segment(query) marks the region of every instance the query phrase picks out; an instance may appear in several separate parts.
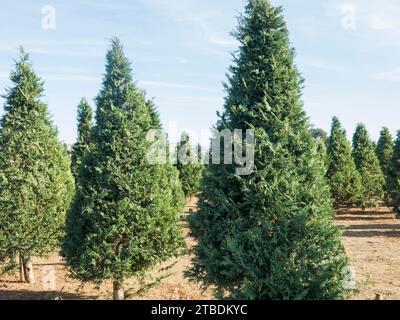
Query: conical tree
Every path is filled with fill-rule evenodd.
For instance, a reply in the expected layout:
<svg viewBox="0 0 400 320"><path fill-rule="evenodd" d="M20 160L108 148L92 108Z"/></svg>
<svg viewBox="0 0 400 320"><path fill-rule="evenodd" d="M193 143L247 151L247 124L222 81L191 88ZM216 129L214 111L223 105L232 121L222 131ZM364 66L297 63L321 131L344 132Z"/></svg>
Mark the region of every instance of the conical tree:
<svg viewBox="0 0 400 320"><path fill-rule="evenodd" d="M353 155L357 170L360 173L363 190L361 198L363 205L376 205L383 200L384 191L383 186L385 181L384 176L380 167L379 161L375 153L375 147L369 136L368 132L363 124L359 124L353 138Z"/></svg>
<svg viewBox="0 0 400 320"><path fill-rule="evenodd" d="M346 132L342 127L338 118L334 117L332 121L332 124L330 136L328 140L328 153L329 163L327 176L331 190L331 193L336 207L343 206L350 206L358 204L360 200L362 191L361 178L356 168L352 153L351 146L346 137Z"/></svg>
<svg viewBox="0 0 400 320"><path fill-rule="evenodd" d="M97 98L96 124L93 130L93 146L89 153L85 156L78 175L78 187L72 209L68 216L67 235L63 243L62 253L71 269L73 276L84 281L92 281L101 282L106 279L112 279L114 284L114 299L124 299L123 283L127 277L140 275L158 263L176 254L182 243L181 229L177 226L178 214L183 204L183 196L176 169L171 165L160 164L150 165L147 160L147 153L152 141L146 139L149 130L161 128L155 121L154 114L142 91L137 88L132 79L130 64L118 39L113 39L106 57L106 69L102 89Z"/></svg>
<svg viewBox="0 0 400 320"><path fill-rule="evenodd" d="M394 150L389 166L387 178L387 187L390 204L399 215L400 213L400 129L397 133L397 137L395 145Z"/></svg>
<svg viewBox="0 0 400 320"><path fill-rule="evenodd" d="M235 36L241 44L226 87L227 93L224 110L216 126L217 130L245 129L254 130L256 144L253 174L238 176L236 170L241 164L210 165L203 185L198 214L193 214L190 218L191 233L198 241L195 251L194 266L190 274L208 286L215 286L219 297L227 296L234 299L336 299L345 297L344 279L347 262L341 242L339 229L333 223L334 214L328 187L325 181L323 165L317 155L315 140L312 136L301 99L302 79L294 64L294 50L290 48L288 32L280 8L275 8L267 0L254 0L248 2ZM224 148L221 147L221 159L224 159Z"/></svg>
<svg viewBox="0 0 400 320"><path fill-rule="evenodd" d="M177 146L177 168L179 173L179 177L181 182L183 191L186 197L192 197L196 195L200 190L200 186L202 178L204 167L200 162L201 160L200 155L201 151L198 149L198 145L195 149L190 142L190 137L187 133L183 133L180 141Z"/></svg>
<svg viewBox="0 0 400 320"><path fill-rule="evenodd" d="M72 171L75 177L79 171L84 155L89 152L91 143L92 136L93 122L93 112L91 107L86 99L82 99L78 107L78 114L77 118L78 124L78 134L77 141L73 147L71 161L71 165Z"/></svg>
<svg viewBox="0 0 400 320"><path fill-rule="evenodd" d="M323 164L324 168L324 172L326 173L328 169L329 162L329 158L327 152L327 147L326 142L325 142L321 140L317 140L317 155Z"/></svg>
<svg viewBox="0 0 400 320"><path fill-rule="evenodd" d="M12 86L7 91L5 97L5 114L1 120L0 143L0 250L0 260L6 262L7 266L13 267L16 257L19 256L21 280L31 283L35 282L31 258L35 256L42 256L52 252L59 244L65 220L65 213L69 207L74 187L69 160L65 152L63 144L58 141L56 128L52 124L46 105L40 100L44 91L43 83L33 70L27 54L21 48L20 56L11 75Z"/></svg>
<svg viewBox="0 0 400 320"><path fill-rule="evenodd" d="M376 153L381 166L382 171L386 179L388 173L389 167L390 162L393 155L394 143L393 138L388 128L384 127L380 133L380 137L377 144Z"/></svg>
<svg viewBox="0 0 400 320"><path fill-rule="evenodd" d="M152 100L149 100L146 102L148 107L150 111L150 116L151 114L152 121L156 127L160 127L160 129L162 125L161 124L160 116L154 103Z"/></svg>
<svg viewBox="0 0 400 320"><path fill-rule="evenodd" d="M328 170L329 158L328 159L327 148L327 134L323 129L319 128L313 128L312 127L311 132L317 143L317 152L319 157L323 163L325 168L325 172Z"/></svg>

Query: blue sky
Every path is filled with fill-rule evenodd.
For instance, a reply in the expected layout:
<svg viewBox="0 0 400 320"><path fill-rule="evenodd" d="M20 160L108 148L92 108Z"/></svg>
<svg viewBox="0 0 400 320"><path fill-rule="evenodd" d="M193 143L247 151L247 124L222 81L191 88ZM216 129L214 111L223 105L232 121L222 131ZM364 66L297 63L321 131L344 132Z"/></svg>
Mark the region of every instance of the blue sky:
<svg viewBox="0 0 400 320"><path fill-rule="evenodd" d="M19 45L23 45L30 54L36 70L45 81L45 98L62 141L73 143L76 135L76 106L83 95L92 102L100 88L108 40L113 36L119 36L133 65L135 78L150 98L154 97L166 128L176 128L177 133L188 128L199 134L203 130L203 137L216 120L216 111L222 109L224 92L222 86L227 68L231 62L231 52L236 50L237 44L230 35L236 24L236 15L243 10L243 0L113 0L73 0L17 1L3 0L0 15L0 92L9 84L8 78ZM291 34L291 41L297 52L296 62L305 79L304 100L306 110L313 124L328 131L333 114L339 116L350 138L357 122L364 122L376 140L381 126L387 126L394 132L400 128L400 19L400 3L396 0L273 0L273 4L285 6L284 12ZM49 5L55 9L55 29L46 29L41 25L46 15L41 9Z"/></svg>

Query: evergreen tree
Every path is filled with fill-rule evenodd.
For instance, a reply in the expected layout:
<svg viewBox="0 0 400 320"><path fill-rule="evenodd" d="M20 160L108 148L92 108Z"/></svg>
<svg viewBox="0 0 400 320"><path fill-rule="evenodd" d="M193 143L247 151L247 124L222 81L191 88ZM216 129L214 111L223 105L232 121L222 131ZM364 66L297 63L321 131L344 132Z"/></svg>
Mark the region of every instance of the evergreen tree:
<svg viewBox="0 0 400 320"><path fill-rule="evenodd" d="M400 129L397 133L397 137L395 145L394 150L389 166L387 178L387 188L390 201L390 205L393 206L395 211L400 215Z"/></svg>
<svg viewBox="0 0 400 320"><path fill-rule="evenodd" d="M150 111L150 114L152 121L156 127L160 127L160 129L162 125L161 124L160 116L154 103L152 100L147 100L146 103Z"/></svg>
<svg viewBox="0 0 400 320"><path fill-rule="evenodd" d="M361 198L363 205L375 205L383 199L384 192L383 187L385 180L375 152L375 147L369 136L368 132L363 124L359 124L353 138L353 155L357 170L359 171L361 177L362 187L362 198Z"/></svg>
<svg viewBox="0 0 400 320"><path fill-rule="evenodd" d="M346 131L342 128L338 118L334 117L332 122L331 133L328 142L328 153L329 163L327 175L333 199L334 199L335 207L344 206L351 206L359 203L362 190L360 173L359 175L355 165L350 144L346 137Z"/></svg>
<svg viewBox="0 0 400 320"><path fill-rule="evenodd" d="M312 128L311 131L314 138L321 141L326 142L328 138L328 134L323 129L319 128Z"/></svg>
<svg viewBox="0 0 400 320"><path fill-rule="evenodd" d="M191 197L196 195L200 191L200 187L204 166L200 163L201 159L201 150L198 145L195 149L191 144L189 135L187 133L183 133L180 141L177 146L177 167L183 191L186 197Z"/></svg>
<svg viewBox="0 0 400 320"><path fill-rule="evenodd" d="M78 114L77 118L78 124L78 134L77 141L73 147L71 161L71 165L72 171L75 177L79 171L84 155L89 152L91 143L91 137L93 125L93 112L91 107L86 99L82 99L78 107Z"/></svg>
<svg viewBox="0 0 400 320"><path fill-rule="evenodd" d="M74 277L84 281L92 281L101 282L106 279L112 279L114 284L114 299L124 299L123 285L126 278L132 276L139 276L158 263L176 254L183 243L180 228L177 224L179 211L183 208L183 196L176 169L171 165L158 164L152 165L148 163L146 155L153 141L146 139L149 129L160 129L150 102L146 100L144 93L136 87L132 79L130 63L123 53L123 49L118 39L113 39L106 57L106 70L103 81L103 86L97 98L96 124L93 130L93 146L84 159L78 175L78 188L72 208L68 216L67 235L64 240L62 253L71 269Z"/></svg>
<svg viewBox="0 0 400 320"><path fill-rule="evenodd" d="M323 163L325 168L325 172L328 170L329 160L327 153L327 138L328 138L327 134L323 129L319 128L312 128L311 130L312 136L316 139L317 143L317 152L319 157Z"/></svg>
<svg viewBox="0 0 400 320"><path fill-rule="evenodd" d="M388 174L389 166L391 159L393 154L394 144L393 138L388 128L384 127L380 133L380 137L377 144L376 153L381 166L382 171L385 177L386 178Z"/></svg>
<svg viewBox="0 0 400 320"><path fill-rule="evenodd" d="M327 173L329 162L329 158L327 152L327 147L326 142L325 142L321 140L318 140L316 141L317 145L317 155L322 163L323 165L325 174Z"/></svg>
<svg viewBox="0 0 400 320"><path fill-rule="evenodd" d="M20 58L15 65L15 69L11 74L12 87L8 88L5 98L5 113L1 119L0 148L0 261L5 262L7 267L14 267L16 257L19 256L21 282L25 281L31 283L35 282L31 259L34 256L42 256L52 252L59 244L65 220L65 213L69 207L74 187L69 160L65 152L63 144L58 141L56 128L52 124L46 105L40 100L44 91L43 83L33 70L27 55L21 47Z"/></svg>
<svg viewBox="0 0 400 320"><path fill-rule="evenodd" d="M194 263L191 275L200 280L207 286L215 286L217 296L238 299L336 299L346 297L346 290L343 284L347 262L341 242L339 229L333 223L334 214L328 187L325 181L323 165L317 155L315 140L312 136L301 100L302 79L294 64L294 50L290 48L288 32L280 8L275 8L266 0L254 0L248 2L235 35L241 45L226 86L227 94L224 109L215 128L219 131L226 129L253 129L256 143L253 174L246 176L238 176L236 171L240 164L209 165L200 197L199 212L189 217L192 234L197 240ZM221 148L221 159L224 159L224 148Z"/></svg>

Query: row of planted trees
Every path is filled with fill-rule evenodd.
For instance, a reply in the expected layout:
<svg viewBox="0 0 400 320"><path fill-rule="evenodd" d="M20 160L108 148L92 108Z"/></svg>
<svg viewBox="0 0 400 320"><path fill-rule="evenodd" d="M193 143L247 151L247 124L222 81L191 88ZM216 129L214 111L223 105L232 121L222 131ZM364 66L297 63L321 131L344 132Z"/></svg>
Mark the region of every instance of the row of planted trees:
<svg viewBox="0 0 400 320"><path fill-rule="evenodd" d="M330 137L327 140L327 154L321 154L327 157L327 176L336 208L343 206L347 207L352 206L378 206L386 203L394 208L396 212L399 212L400 202L399 191L400 193L400 130L395 143L387 127L382 129L378 143L376 144L371 140L366 128L363 124L359 124L353 137L353 144L352 148L346 137L346 133L339 121L336 117L333 119Z"/></svg>
<svg viewBox="0 0 400 320"><path fill-rule="evenodd" d="M273 7L267 0L252 0L247 2L245 13L239 17L239 26L234 34L240 45L230 69L224 108L215 127L219 131L227 129L252 129L256 139L253 174L238 177L236 170L241 164L208 165L203 181L199 201L199 211L189 217L191 235L197 240L192 268L188 275L215 289L218 297L238 299L339 299L347 297L352 279L340 237L340 230L332 223L335 215L330 189L334 194L337 204L353 204L348 199L356 191L355 184L361 185L362 174L372 174L382 186L382 173L372 171L368 164L377 162L372 145L363 127L358 128L353 157L338 121L334 127L327 149L331 159L328 173L331 188L326 177L326 159L320 156L323 148L313 136L301 99L303 80L294 63L295 54L289 43L289 34L280 8ZM23 52L12 75L13 87L8 90L0 134L0 259L11 268L20 262L22 275L32 282L31 257L51 252L61 243L62 253L73 277L85 281L113 280L115 300L124 297L123 285L126 278L141 275L162 261L178 254L183 242L178 216L184 204L182 183L187 196L196 192L197 180L185 186L185 177L194 177L193 167L184 173L185 166L178 165L182 182L176 167L169 164L150 165L146 160L146 152L152 142L145 138L149 129L161 129L160 119L153 104L135 84L129 63L118 40L114 39L108 52L102 88L96 99L95 122L89 104L83 100L79 108L79 137L73 151L71 174L68 158L59 142L45 105L40 100L44 85L33 71ZM364 185L369 183L368 197L357 193L356 202L380 195L373 182L365 180ZM224 159L225 148L221 148L220 158ZM184 135L182 144L189 138Z"/></svg>
<svg viewBox="0 0 400 320"><path fill-rule="evenodd" d="M5 272L19 266L21 281L35 283L31 257L45 255L54 251L61 244L62 254L71 270L72 276L84 281L100 281L111 278L114 282L114 298L123 299L123 283L127 276L139 275L158 263L178 254L183 242L181 231L177 223L178 215L183 208L185 196L191 196L198 192L203 167L189 161L192 150L188 135L183 135L180 147L187 151L189 160L185 165L151 165L146 162L146 153L151 143L146 137L150 129L161 129L159 116L152 102L146 99L143 91L136 87L131 76L131 68L118 39L113 39L108 53L102 89L96 99L97 107L94 124L92 108L84 98L78 107L78 139L73 148L71 164L63 145L57 140L57 131L51 122L47 107L40 99L43 93L43 83L33 70L26 53L21 48L20 57L11 75L12 87L7 90L4 116L1 121L0 142L0 259Z"/></svg>

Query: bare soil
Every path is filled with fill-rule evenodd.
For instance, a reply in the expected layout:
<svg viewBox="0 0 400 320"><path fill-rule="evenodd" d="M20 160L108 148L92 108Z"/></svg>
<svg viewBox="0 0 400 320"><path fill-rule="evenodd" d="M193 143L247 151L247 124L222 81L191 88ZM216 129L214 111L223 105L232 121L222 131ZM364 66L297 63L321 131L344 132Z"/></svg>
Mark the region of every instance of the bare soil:
<svg viewBox="0 0 400 320"><path fill-rule="evenodd" d="M363 211L359 209L348 210L337 216L336 221L344 230L342 240L351 264L354 270L359 292L354 295L351 299L364 300L373 300L379 297L383 300L400 300L400 220L397 220L394 213L387 208L376 209Z"/></svg>
<svg viewBox="0 0 400 320"><path fill-rule="evenodd" d="M337 216L336 223L344 229L343 242L356 278L358 291L351 299L368 300L375 299L378 294L381 299L400 299L400 221L395 219L395 215L386 208L382 208L369 212L355 209L346 211ZM47 300L62 299L66 300L89 299L112 299L112 282L106 282L99 286L92 284L83 284L78 281L69 278L67 269L58 253L54 253L51 257L34 259L34 268L36 279L36 285L19 283L17 275L0 276L0 300ZM128 279L125 288L128 299L193 300L214 299L212 290L203 291L199 284L190 282L185 276L185 272L191 264L191 256L189 252L187 254L176 259L172 259L154 270L151 278L147 279L145 285L134 279ZM187 236L188 232L187 226L183 223L188 248L194 245L194 240ZM196 210L196 199L193 199L186 209L186 213Z"/></svg>
<svg viewBox="0 0 400 320"><path fill-rule="evenodd" d="M97 300L112 299L112 285L111 281L107 281L99 286L92 283L83 284L70 278L66 269L63 261L58 252L46 258L37 258L33 259L36 284L32 285L18 282L18 275L4 276L0 276L0 300L76 300L86 299ZM204 292L199 284L191 282L184 276L185 272L191 264L191 259L190 248L194 245L194 240L187 236L189 231L185 222L182 221L182 226L186 241L188 254L169 261L156 268L151 273L151 277L146 279L145 284L141 283L135 279L129 279L125 285L124 290L126 291L127 299L142 300L207 300L214 299L213 294L211 290ZM183 217L190 212L196 210L196 199L192 199L187 206Z"/></svg>

